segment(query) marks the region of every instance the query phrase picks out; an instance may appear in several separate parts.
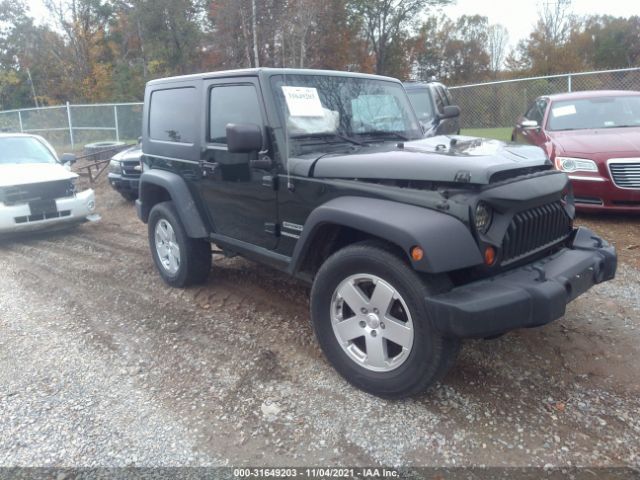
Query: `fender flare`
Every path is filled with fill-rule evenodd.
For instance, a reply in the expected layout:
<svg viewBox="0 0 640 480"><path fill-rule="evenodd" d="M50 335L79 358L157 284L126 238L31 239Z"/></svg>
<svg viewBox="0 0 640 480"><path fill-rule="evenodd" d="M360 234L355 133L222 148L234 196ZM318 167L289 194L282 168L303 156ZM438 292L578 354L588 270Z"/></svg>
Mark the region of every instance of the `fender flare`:
<svg viewBox="0 0 640 480"><path fill-rule="evenodd" d="M208 230L205 226L192 195L184 179L180 176L174 173L162 170L153 169L143 172L140 178L140 198L137 200L136 205L140 219L146 223L152 208L156 202L150 201L150 184L159 187L167 191L173 202L175 207L189 237L194 238L208 238L209 234Z"/></svg>
<svg viewBox="0 0 640 480"><path fill-rule="evenodd" d="M417 244L424 249L424 258L419 261L410 261L416 270L431 273L443 273L484 263L482 256L470 231L461 221L450 215L422 207L374 198L346 196L331 200L312 211L305 223L300 237L294 249L290 270L294 275L300 270L314 238L323 225L331 224L349 227L383 239L400 247L411 260L410 249Z"/></svg>

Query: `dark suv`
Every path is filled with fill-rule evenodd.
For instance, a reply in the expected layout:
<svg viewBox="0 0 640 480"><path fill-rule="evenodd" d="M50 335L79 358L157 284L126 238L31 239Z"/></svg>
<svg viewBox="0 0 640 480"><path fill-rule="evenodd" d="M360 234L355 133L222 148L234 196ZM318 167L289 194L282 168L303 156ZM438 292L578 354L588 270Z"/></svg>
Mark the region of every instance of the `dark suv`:
<svg viewBox="0 0 640 480"><path fill-rule="evenodd" d="M119 152L111 158L109 165L108 179L111 187L119 193L128 201L133 201L138 198L139 180L141 173L141 158L142 152L140 144Z"/></svg>
<svg viewBox="0 0 640 480"><path fill-rule="evenodd" d="M176 287L205 282L210 270L212 241L228 255L237 254L288 273L311 285L310 301L311 317L320 346L336 369L355 386L384 397L397 398L421 391L442 376L453 363L462 338L495 336L516 328L540 326L562 316L568 303L595 284L613 278L616 267L615 249L586 228L573 228L574 208L567 176L553 169L542 149L467 137L435 137L426 139L401 83L395 79L363 74L306 70L250 69L153 80L146 86L143 125L143 165L137 209L140 219L148 224L149 250L164 282Z"/></svg>
<svg viewBox="0 0 640 480"><path fill-rule="evenodd" d="M453 104L452 96L447 87L440 83L436 82L423 83L419 82L406 82L404 85L411 103L425 132L425 136L446 135L460 134L460 108Z"/></svg>

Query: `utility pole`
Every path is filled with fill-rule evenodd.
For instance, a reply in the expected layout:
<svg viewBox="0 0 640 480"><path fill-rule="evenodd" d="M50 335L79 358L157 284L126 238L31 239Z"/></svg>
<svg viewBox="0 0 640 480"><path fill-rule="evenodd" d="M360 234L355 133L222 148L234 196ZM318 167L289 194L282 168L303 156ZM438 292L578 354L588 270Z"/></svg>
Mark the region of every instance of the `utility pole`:
<svg viewBox="0 0 640 480"><path fill-rule="evenodd" d="M257 36L257 29L256 6L256 1L252 0L252 31L253 43L254 59L254 63L255 67L259 67L258 49Z"/></svg>
<svg viewBox="0 0 640 480"><path fill-rule="evenodd" d="M27 71L28 79L31 89L32 96L35 104L36 109L40 107L39 106L32 78L29 67L27 67Z"/></svg>

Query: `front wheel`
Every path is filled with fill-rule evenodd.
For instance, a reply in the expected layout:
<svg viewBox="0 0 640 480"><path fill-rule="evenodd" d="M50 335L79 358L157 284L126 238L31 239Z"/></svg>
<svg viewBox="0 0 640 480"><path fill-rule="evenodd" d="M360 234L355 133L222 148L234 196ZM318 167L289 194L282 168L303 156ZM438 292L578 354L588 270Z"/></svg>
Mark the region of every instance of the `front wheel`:
<svg viewBox="0 0 640 480"><path fill-rule="evenodd" d="M423 391L444 375L454 361L459 348L459 340L442 337L432 326L424 306L424 298L451 286L445 276L426 283L403 259L383 244L363 242L345 248L332 255L323 265L316 276L311 293L311 312L314 328L321 347L334 368L347 380L358 388L385 398L402 398Z"/></svg>
<svg viewBox="0 0 640 480"><path fill-rule="evenodd" d="M138 197L138 196L137 192L127 191L121 191L120 194L127 202L134 202Z"/></svg>
<svg viewBox="0 0 640 480"><path fill-rule="evenodd" d="M181 287L206 282L211 266L211 247L208 241L188 237L172 202L163 202L154 206L150 212L148 224L148 232L149 244L156 267L164 281L172 287Z"/></svg>

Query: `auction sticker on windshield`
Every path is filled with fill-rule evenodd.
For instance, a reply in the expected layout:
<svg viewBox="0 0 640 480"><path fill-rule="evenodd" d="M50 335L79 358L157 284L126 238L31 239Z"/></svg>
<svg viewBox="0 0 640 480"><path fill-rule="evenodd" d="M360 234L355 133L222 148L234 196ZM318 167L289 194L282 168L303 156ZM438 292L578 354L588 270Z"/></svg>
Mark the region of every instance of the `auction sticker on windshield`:
<svg viewBox="0 0 640 480"><path fill-rule="evenodd" d="M324 117L323 108L316 88L304 87L282 86L282 90L286 100L290 115L294 117Z"/></svg>
<svg viewBox="0 0 640 480"><path fill-rule="evenodd" d="M552 112L554 117L559 117L571 115L575 115L576 114L576 110L575 105L568 105L560 107L554 108L553 107Z"/></svg>

